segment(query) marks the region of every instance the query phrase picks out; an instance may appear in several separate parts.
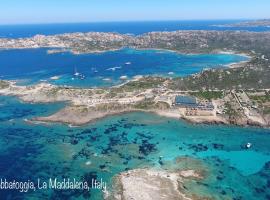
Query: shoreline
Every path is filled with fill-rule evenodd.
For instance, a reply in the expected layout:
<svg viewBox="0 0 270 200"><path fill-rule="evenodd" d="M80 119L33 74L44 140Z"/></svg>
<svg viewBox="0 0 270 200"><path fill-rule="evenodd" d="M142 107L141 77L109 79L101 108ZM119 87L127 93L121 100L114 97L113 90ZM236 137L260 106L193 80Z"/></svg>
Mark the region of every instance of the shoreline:
<svg viewBox="0 0 270 200"><path fill-rule="evenodd" d="M2 50L7 50L34 49L47 49L46 52L48 54L55 54L67 52L73 54L73 55L94 54L100 54L109 52L120 51L126 48L112 49L99 51L83 52L85 53L76 52L71 49L66 49L60 48L62 47L57 48L59 52L49 53L47 52L55 49L48 47L34 47L32 48L10 48L4 49L0 48L0 52ZM229 50L227 51L214 51L210 54L220 54L237 55L248 58L244 61L235 62L223 65L224 69L228 69L239 68L243 67L248 63L254 58L254 56L247 53L241 52L243 53L238 53L234 51ZM175 79L176 78L180 78L179 76L173 77L167 75L169 74L159 75L151 74L149 75L136 75L127 79L116 85L109 86L108 88L117 88L122 86L130 82L138 80L143 77L147 77L149 76L154 77L171 78ZM187 55L199 55L208 54L206 53L187 53L175 50L166 49L152 48L129 48L131 49L139 51L149 50L152 51L157 51L170 52L178 54ZM77 86L57 85L52 84L54 83L47 82L50 84L57 87L65 87L80 88L82 87ZM104 86L89 86L91 87L82 88L86 89L97 89L99 88L103 90ZM49 78L51 80L56 80L60 78L60 75L56 75ZM17 83L21 79L14 80L10 80L0 79L1 80ZM190 74L189 76L195 75L202 72L199 72L194 74ZM202 71L206 70L210 70L206 67ZM40 84L41 82L37 83L33 84L35 85ZM140 76L139 78L135 76ZM24 86L28 86L26 85L21 85ZM212 68L210 69L214 69L216 68Z"/></svg>
<svg viewBox="0 0 270 200"><path fill-rule="evenodd" d="M252 58L253 60L255 56L253 55L247 54L249 53L243 53L245 52L240 53L232 51L219 51L218 53L222 54L235 55L236 55L247 58L247 60L236 62L234 62L229 64L223 65L227 68L231 69L236 68L240 68L245 66L245 64L250 63L248 62L252 61Z"/></svg>
<svg viewBox="0 0 270 200"><path fill-rule="evenodd" d="M184 189L184 181L189 180L200 180L205 178L199 170L190 169L166 170L162 169L146 168L139 168L119 173L113 177L113 181L114 185L110 192L109 191L105 197L105 200L114 199L114 200L143 199L148 200L152 199L161 200L165 199L178 200L180 199L185 200L193 200L198 199L193 195L188 195ZM159 189L162 187L162 190Z"/></svg>
<svg viewBox="0 0 270 200"><path fill-rule="evenodd" d="M248 58L254 58L252 57L254 56L244 52L237 52L230 50L225 51L221 50L213 50L209 52L192 53L188 53L184 51L170 49L162 48L143 48L129 47L124 47L114 48L103 50L94 50L83 52L77 51L71 48L61 47L53 47L47 46L41 47L37 47L33 46L35 47L13 47L1 48L0 46L0 51L16 50L33 49L47 49L46 53L50 55L51 54L65 53L68 52L74 55L94 54L97 54L111 52L120 51L126 49L131 49L139 51L147 51L168 52L185 55L195 55L214 54L221 54L236 55ZM244 61L239 61L242 62Z"/></svg>
<svg viewBox="0 0 270 200"><path fill-rule="evenodd" d="M185 122L191 124L200 125L224 125L228 126L247 127L261 128L266 129L270 129L270 127L266 125L251 123L243 124L239 124L231 123L225 119L220 118L216 117L205 118L201 117L195 118L180 116L182 115L178 114L164 110L152 110L134 109L117 111L109 112L99 112L99 114L96 118L92 116L86 119L81 118L80 117L81 121L74 121L72 122L68 120L64 120L63 121L65 115L61 115L61 111L67 108L64 108L58 112L46 117L38 117L31 119L27 120L27 122L32 123L42 123L40 124L47 123L56 123L65 124L71 127L78 127L85 126L91 124L92 124L103 119L115 116L119 116L130 113L148 113L158 115L158 116L170 119L181 120ZM60 118L63 120L59 120Z"/></svg>
<svg viewBox="0 0 270 200"><path fill-rule="evenodd" d="M56 85L49 83L46 84L40 83L33 85L34 89L29 88L26 86L17 86L15 81L8 81L10 84L11 90L7 89L6 92L0 91L0 95L13 95L18 97L25 102L38 103L36 102L43 103L65 101L69 101L70 105L48 117L38 117L32 120L35 121L39 121L63 123L74 125L79 125L79 126L94 122L101 119L109 116L132 112L147 112L154 113L161 116L178 119L182 119L189 122L199 124L233 124L223 117L212 116L208 117L204 116L190 117L183 116L179 113L175 113L162 110L150 110L132 109L100 111L95 110L95 106L100 104L98 103L90 103L90 109L92 105L94 110L88 111L92 116L82 116L81 120L75 118L76 114L80 117L81 113L71 113L70 119L66 119L69 113L64 111L76 105L84 106L89 108L89 104L88 101L97 100L110 104L110 101L106 95L97 95L92 98L87 97L83 92L94 91L99 89L104 90L105 93L114 88L119 88L133 81L138 81L142 78L149 76L156 77L155 75L146 75L139 78L132 77L117 85L106 88L102 87L95 87L83 88L70 86L70 91L65 91L61 85ZM238 52L230 50L223 51L221 50L216 50L211 52L211 54L225 54L238 55L247 58L247 60L232 63L225 65L226 69L242 67L253 59L255 56L244 52ZM147 50L159 52L172 52L177 54L190 55L200 55L204 53L190 54L175 50L155 48L129 48L134 50L143 51ZM250 126L269 127L269 124L258 124L251 122L245 121L244 125ZM126 48L121 48L117 49L112 49L97 52L95 53L101 53L113 51L118 51ZM75 54L86 54L88 53L75 52L73 49L61 49ZM242 122L234 122L236 125L243 126ZM55 79L59 77L54 76L50 78ZM111 102L117 102L115 98ZM81 97L75 95L80 93ZM61 116L61 111L65 113ZM36 93L33 96L32 92ZM136 99L135 103L139 101ZM61 96L60 93L64 93ZM121 100L120 96L118 100ZM58 120L64 118L64 120ZM61 50L59 47L58 51ZM145 90L142 94L146 92Z"/></svg>
<svg viewBox="0 0 270 200"><path fill-rule="evenodd" d="M211 54L216 55L220 54L237 55L248 58L244 61L235 62L227 64L221 65L226 69L240 68L245 66L245 64L249 63L254 57L254 55L251 55L247 53L242 52L240 53L233 51L230 50L226 51L218 51L220 50L210 52L208 53L188 53L175 50L166 49L154 48L127 48L132 50L143 51L147 50L152 51L170 52L178 54L187 55L198 55ZM33 49L45 49L48 55L53 54L66 53L70 53L74 55L95 54L100 54L110 52L120 51L126 48L113 49L103 50L95 50L88 52L77 52L72 49L68 49L62 48L61 47L57 48L56 47L56 52L50 53L47 52L50 51L54 51L55 49L50 47L36 47L30 48L26 47L24 48L8 48L6 49L0 48L0 52L2 50L10 50ZM146 75L136 75L121 81L123 82L115 85L109 86L107 87L110 88L117 88L135 80L135 81L141 78L142 77L147 77L149 76L154 77L171 78L175 79L176 78L181 78L181 76L168 76L168 74L150 74ZM82 87L77 86L61 85L54 85L53 83L49 82L48 83L58 87L65 87L80 88ZM82 88L90 89L104 88L104 86L87 86ZM55 75L51 77L50 76L49 80L57 80L62 76L60 75ZM189 76L195 75L199 73L200 73L205 70L210 70L206 67L202 69L202 71L197 73L191 74ZM13 82L17 83L20 79L16 80L6 80L7 81ZM36 85L40 83L41 83L41 79L40 82L33 84ZM139 78L135 77L137 76L142 76ZM210 68L212 69L216 69L215 66L214 68ZM5 81L5 79L0 79L0 80L4 80ZM107 88L106 85L105 88ZM22 85L25 86L27 85Z"/></svg>
<svg viewBox="0 0 270 200"><path fill-rule="evenodd" d="M16 86L16 82L10 80L8 88L0 90L0 95L7 96L15 96L22 101L28 103L43 103L66 102L70 102L65 107L49 116L39 116L29 120L26 122L44 122L61 123L71 125L80 126L95 122L102 119L110 116L119 115L132 112L143 112L156 114L163 117L179 119L196 124L221 124L243 126L253 126L264 128L269 128L269 125L267 121L261 122L245 118L240 118L240 120L234 120L230 121L226 116L218 116L214 113L211 115L205 115L187 116L175 107L165 108L139 108L134 107L135 104L144 101L143 98L134 99L133 103L127 99L128 103L127 104L118 102L118 99L106 99L106 92L100 96L95 93L100 89L72 89L68 90L49 84L42 83L33 87L21 86ZM89 104L94 99L87 97L88 92L96 94L94 98L99 99L102 101L97 103ZM76 96L78 95L82 95L84 92L86 96Z"/></svg>
<svg viewBox="0 0 270 200"><path fill-rule="evenodd" d="M236 52L232 50L222 51L224 50L214 50L209 52L199 53L188 53L183 51L167 49L157 48L131 48L129 49L134 49L140 51L148 50L157 51L161 51L174 53L178 54L187 55L198 55L211 54L215 55L219 54L236 55L244 57L246 57L247 59L251 59L255 56L248 54L250 53L240 52ZM243 62L245 61L241 61L239 62Z"/></svg>

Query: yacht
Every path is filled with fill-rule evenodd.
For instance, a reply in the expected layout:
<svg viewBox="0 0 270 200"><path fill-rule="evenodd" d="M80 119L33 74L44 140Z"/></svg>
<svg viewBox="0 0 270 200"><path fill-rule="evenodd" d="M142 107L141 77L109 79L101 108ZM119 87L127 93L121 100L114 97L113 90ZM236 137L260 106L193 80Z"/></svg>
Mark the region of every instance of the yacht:
<svg viewBox="0 0 270 200"><path fill-rule="evenodd" d="M76 67L75 66L74 72L74 76L82 80L86 79L85 78L85 75L82 74L78 72ZM74 80L74 79L73 78L73 80Z"/></svg>
<svg viewBox="0 0 270 200"><path fill-rule="evenodd" d="M74 72L74 76L80 76L80 73L78 72L76 67L75 66Z"/></svg>
<svg viewBox="0 0 270 200"><path fill-rule="evenodd" d="M252 144L251 143L247 143L246 146L247 150L248 149L252 147Z"/></svg>

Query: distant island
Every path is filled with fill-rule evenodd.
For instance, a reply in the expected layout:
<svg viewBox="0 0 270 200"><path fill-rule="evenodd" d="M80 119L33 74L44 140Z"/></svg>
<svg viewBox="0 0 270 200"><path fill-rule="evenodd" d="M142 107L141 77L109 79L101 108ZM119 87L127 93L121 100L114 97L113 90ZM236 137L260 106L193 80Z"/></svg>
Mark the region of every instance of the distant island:
<svg viewBox="0 0 270 200"><path fill-rule="evenodd" d="M221 25L217 25L215 26L222 27L270 27L270 19L263 19L259 20L253 20L247 21L236 23Z"/></svg>

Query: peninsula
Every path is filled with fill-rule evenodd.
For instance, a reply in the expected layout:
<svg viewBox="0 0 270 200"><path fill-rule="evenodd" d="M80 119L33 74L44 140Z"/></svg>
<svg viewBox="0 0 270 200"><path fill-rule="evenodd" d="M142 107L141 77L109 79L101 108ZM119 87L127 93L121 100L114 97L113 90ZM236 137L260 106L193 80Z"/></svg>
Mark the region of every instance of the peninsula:
<svg viewBox="0 0 270 200"><path fill-rule="evenodd" d="M219 123L245 125L269 126L269 117L267 110L263 110L268 105L269 90L204 90L178 90L174 89L175 80L158 77L143 77L131 81L121 86L109 88L94 88L86 89L56 86L45 83L32 86L18 86L13 82L1 81L0 95L14 95L26 102L37 103L45 103L61 101L69 102L65 108L50 116L31 119L34 122L38 121L47 122L60 122L75 125L82 125L107 116L128 112L136 111L153 112L166 117L181 118L197 123Z"/></svg>
<svg viewBox="0 0 270 200"><path fill-rule="evenodd" d="M217 25L215 26L222 27L270 27L270 19L262 19L260 20L253 20L245 21L237 23L227 24L221 25Z"/></svg>
<svg viewBox="0 0 270 200"><path fill-rule="evenodd" d="M251 59L247 62L233 64L228 68L205 70L200 73L183 78L145 77L138 77L119 86L108 88L92 88L86 89L52 85L44 83L30 86L19 86L13 81L1 80L0 85L0 95L15 95L27 102L42 103L61 101L69 102L65 108L50 116L32 119L32 121L61 122L76 125L81 125L106 116L127 112L136 111L154 112L168 117L181 118L198 123L224 123L229 124L269 126L270 116L269 90L270 86L269 76L270 72L269 50L270 40L270 33L266 32L261 33L232 31L176 31L174 32L153 32L138 36L126 35L115 33L77 33L48 36L38 35L32 38L8 39L0 39L0 48L5 49L34 48L53 48L47 53L57 53L61 51L70 51L77 54L115 50L127 47L139 49L162 49L175 51L183 53L231 53L248 55Z"/></svg>

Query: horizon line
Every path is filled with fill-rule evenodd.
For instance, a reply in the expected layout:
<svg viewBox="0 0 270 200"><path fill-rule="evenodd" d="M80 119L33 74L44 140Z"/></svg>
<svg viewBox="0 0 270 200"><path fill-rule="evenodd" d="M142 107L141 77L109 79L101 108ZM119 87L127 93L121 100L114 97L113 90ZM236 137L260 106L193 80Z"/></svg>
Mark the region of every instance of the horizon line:
<svg viewBox="0 0 270 200"><path fill-rule="evenodd" d="M215 19L211 18L213 19L170 19L166 20L162 19L158 20L122 20L104 21L87 21L69 22L46 22L20 23L3 23L5 24L0 23L0 26L10 26L29 25L45 25L70 24L78 24L105 23L127 23L146 22L164 22L191 21L234 21L257 20L261 20L270 19L270 18L239 18L231 19L233 18L227 19Z"/></svg>

